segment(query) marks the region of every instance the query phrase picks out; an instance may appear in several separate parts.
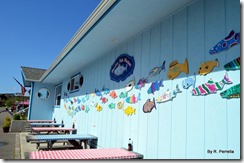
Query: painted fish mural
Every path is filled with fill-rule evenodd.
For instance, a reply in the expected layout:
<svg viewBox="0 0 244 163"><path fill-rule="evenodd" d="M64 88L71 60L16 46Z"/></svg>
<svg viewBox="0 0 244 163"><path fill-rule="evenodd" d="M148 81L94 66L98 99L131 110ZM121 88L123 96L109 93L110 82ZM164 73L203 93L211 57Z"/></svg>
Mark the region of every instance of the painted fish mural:
<svg viewBox="0 0 244 163"><path fill-rule="evenodd" d="M206 75L212 71L214 67L219 66L218 59L216 59L212 61L209 61L201 63L200 67L199 68L198 74L201 75Z"/></svg>
<svg viewBox="0 0 244 163"><path fill-rule="evenodd" d="M157 75L163 70L165 70L165 60L160 67L154 67L149 73L149 77L152 77Z"/></svg>
<svg viewBox="0 0 244 163"><path fill-rule="evenodd" d="M117 107L118 109L122 109L124 106L124 101L121 101L117 103Z"/></svg>
<svg viewBox="0 0 244 163"><path fill-rule="evenodd" d="M211 78L207 83L205 83L200 85L192 90L192 95L197 96L202 95L206 95L215 93L219 90L222 90L225 84L230 84L232 83L228 77L228 76L226 73L224 77L221 81L217 82L213 82Z"/></svg>
<svg viewBox="0 0 244 163"><path fill-rule="evenodd" d="M156 110L155 99L154 97L152 102L149 98L144 104L143 107L143 112L146 113L150 113L154 107Z"/></svg>
<svg viewBox="0 0 244 163"><path fill-rule="evenodd" d="M211 55L216 54L222 51L227 50L233 46L240 43L240 33L237 33L233 30L232 30L227 37L222 40L218 43L212 48L209 51L209 52Z"/></svg>
<svg viewBox="0 0 244 163"><path fill-rule="evenodd" d="M140 98L141 94L139 92L137 98L134 94L130 97L126 98L126 102L132 104L134 104L140 100L142 99Z"/></svg>
<svg viewBox="0 0 244 163"><path fill-rule="evenodd" d="M184 89L188 89L191 85L194 89L195 87L196 79L196 75L194 72L194 76L187 77L187 78L182 81L182 86Z"/></svg>
<svg viewBox="0 0 244 163"><path fill-rule="evenodd" d="M224 65L225 70L229 71L230 70L239 70L240 68L240 57L237 58L228 63Z"/></svg>
<svg viewBox="0 0 244 163"><path fill-rule="evenodd" d="M105 87L104 85L102 89L102 90L106 96L110 91L110 89Z"/></svg>
<svg viewBox="0 0 244 163"><path fill-rule="evenodd" d="M132 80L128 82L125 88L127 92L131 91L135 85L135 80Z"/></svg>
<svg viewBox="0 0 244 163"><path fill-rule="evenodd" d="M128 96L128 92L121 92L119 96L121 98L126 98Z"/></svg>
<svg viewBox="0 0 244 163"><path fill-rule="evenodd" d="M117 95L115 91L111 91L109 94L113 99L117 98Z"/></svg>
<svg viewBox="0 0 244 163"><path fill-rule="evenodd" d="M144 78L142 78L142 80L141 78L135 86L136 89L140 89L145 86L145 85L148 81L148 79Z"/></svg>
<svg viewBox="0 0 244 163"><path fill-rule="evenodd" d="M153 93L151 94L154 94L154 92L159 90L161 86L162 88L164 85L163 84L163 80L159 80L161 81L156 81L150 84L152 85L148 88L147 93L149 94Z"/></svg>
<svg viewBox="0 0 244 163"><path fill-rule="evenodd" d="M232 98L240 98L240 84L237 84L224 91L220 93L220 96L223 98L231 99Z"/></svg>
<svg viewBox="0 0 244 163"><path fill-rule="evenodd" d="M164 93L156 99L157 103L161 103L169 101L176 97L177 93L181 93L181 91L178 87L178 83L176 86L176 89L172 91L169 90L169 89Z"/></svg>
<svg viewBox="0 0 244 163"><path fill-rule="evenodd" d="M99 113L102 109L102 106L101 106L97 104L96 107L96 108Z"/></svg>
<svg viewBox="0 0 244 163"><path fill-rule="evenodd" d="M108 105L109 109L115 109L115 103L111 103Z"/></svg>
<svg viewBox="0 0 244 163"><path fill-rule="evenodd" d="M130 106L128 106L124 111L124 112L127 116L132 115L136 113L136 109Z"/></svg>
<svg viewBox="0 0 244 163"><path fill-rule="evenodd" d="M102 96L102 93L97 89L95 89L95 94L98 96Z"/></svg>
<svg viewBox="0 0 244 163"><path fill-rule="evenodd" d="M105 97L101 97L101 100L103 104L107 102L109 100Z"/></svg>
<svg viewBox="0 0 244 163"><path fill-rule="evenodd" d="M188 65L188 61L186 57L183 64L178 63L178 60L175 60L170 63L167 76L168 76L168 79L172 80L178 76L181 72L185 72L187 75L189 72Z"/></svg>

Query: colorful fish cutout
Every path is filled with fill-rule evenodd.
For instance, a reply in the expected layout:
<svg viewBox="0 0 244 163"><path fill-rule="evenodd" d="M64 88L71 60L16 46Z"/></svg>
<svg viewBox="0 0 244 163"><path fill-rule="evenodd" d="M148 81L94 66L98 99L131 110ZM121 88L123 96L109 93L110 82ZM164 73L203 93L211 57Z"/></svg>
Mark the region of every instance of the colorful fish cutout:
<svg viewBox="0 0 244 163"><path fill-rule="evenodd" d="M161 86L162 88L164 85L163 84L163 80L159 80L161 81L156 81L152 83L151 84L151 85L147 91L148 94L152 94L150 93L154 94L154 92L159 90Z"/></svg>
<svg viewBox="0 0 244 163"><path fill-rule="evenodd" d="M181 72L185 72L187 75L189 72L188 65L188 61L186 57L185 60L183 64L179 64L178 61L179 60L175 60L170 63L168 73L167 75L170 80L172 80L178 76Z"/></svg>
<svg viewBox="0 0 244 163"><path fill-rule="evenodd" d="M230 62L224 65L225 70L229 71L230 70L239 70L240 68L240 57L237 58Z"/></svg>
<svg viewBox="0 0 244 163"><path fill-rule="evenodd" d="M224 77L221 81L217 82L213 82L211 78L207 83L205 83L200 85L192 90L192 95L196 96L201 95L206 95L215 93L219 90L222 90L225 84L230 84L232 83L228 77L228 76L226 73Z"/></svg>
<svg viewBox="0 0 244 163"><path fill-rule="evenodd" d="M96 108L99 113L102 109L102 106L101 106L97 104L96 107Z"/></svg>
<svg viewBox="0 0 244 163"><path fill-rule="evenodd" d="M149 73L149 77L152 77L157 75L163 70L165 70L165 60L160 67L154 67Z"/></svg>
<svg viewBox="0 0 244 163"><path fill-rule="evenodd" d="M236 84L238 85L235 85L224 91L220 93L220 96L223 98L231 99L232 98L240 98L240 84Z"/></svg>
<svg viewBox="0 0 244 163"><path fill-rule="evenodd" d="M169 89L164 93L156 99L157 103L161 103L169 101L176 97L177 93L181 93L181 91L178 87L178 83L176 86L176 89L172 91L169 91Z"/></svg>
<svg viewBox="0 0 244 163"><path fill-rule="evenodd" d="M146 102L145 104L144 102L143 108L143 112L146 113L150 113L154 107L156 109L155 99L154 97L152 102L149 98Z"/></svg>
<svg viewBox="0 0 244 163"><path fill-rule="evenodd" d="M102 93L97 89L95 89L95 94L98 96L102 96Z"/></svg>
<svg viewBox="0 0 244 163"><path fill-rule="evenodd" d="M128 92L121 92L119 96L121 98L126 98L128 96Z"/></svg>
<svg viewBox="0 0 244 163"><path fill-rule="evenodd" d="M108 100L106 97L101 97L101 100L104 105Z"/></svg>
<svg viewBox="0 0 244 163"><path fill-rule="evenodd" d="M102 90L106 96L110 91L110 89L109 88L105 88L105 86L103 86Z"/></svg>
<svg viewBox="0 0 244 163"><path fill-rule="evenodd" d="M146 78L142 78L142 80L141 78L135 86L136 89L140 89L145 86L145 85L148 81L148 79Z"/></svg>
<svg viewBox="0 0 244 163"><path fill-rule="evenodd" d="M194 76L188 77L182 81L182 86L184 89L188 89L191 85L194 89L195 87L196 79L196 75L194 72Z"/></svg>
<svg viewBox="0 0 244 163"><path fill-rule="evenodd" d="M126 98L126 102L132 104L134 104L140 100L142 100L140 98L141 94L139 92L137 98L134 94L130 97Z"/></svg>
<svg viewBox="0 0 244 163"><path fill-rule="evenodd" d="M119 102L117 103L117 107L118 109L122 109L124 106L124 101Z"/></svg>
<svg viewBox="0 0 244 163"><path fill-rule="evenodd" d="M218 43L211 49L210 48L209 52L211 55L216 54L222 51L227 50L233 46L239 43L240 43L240 33L237 33L233 30L232 30L227 37L222 40Z"/></svg>
<svg viewBox="0 0 244 163"><path fill-rule="evenodd" d="M111 103L107 106L111 109L115 109L115 103Z"/></svg>
<svg viewBox="0 0 244 163"><path fill-rule="evenodd" d="M113 99L117 98L117 95L115 91L114 90L109 93L109 94Z"/></svg>
<svg viewBox="0 0 244 163"><path fill-rule="evenodd" d="M198 73L200 75L206 75L212 71L214 67L219 66L218 59L217 58L213 61L209 61L201 63L201 67L200 65Z"/></svg>
<svg viewBox="0 0 244 163"><path fill-rule="evenodd" d="M131 91L135 85L135 80L132 80L128 82L125 88L127 92Z"/></svg>
<svg viewBox="0 0 244 163"><path fill-rule="evenodd" d="M136 110L136 109L130 106L128 106L124 111L124 112L127 116L135 114Z"/></svg>

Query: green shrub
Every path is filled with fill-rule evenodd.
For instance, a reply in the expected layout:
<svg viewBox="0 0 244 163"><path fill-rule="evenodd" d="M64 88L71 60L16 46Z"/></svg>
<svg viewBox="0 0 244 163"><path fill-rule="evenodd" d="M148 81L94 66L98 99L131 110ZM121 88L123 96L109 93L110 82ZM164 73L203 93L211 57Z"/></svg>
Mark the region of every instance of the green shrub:
<svg viewBox="0 0 244 163"><path fill-rule="evenodd" d="M2 126L3 127L10 127L11 121L10 117L8 116L6 116L4 120L4 122Z"/></svg>
<svg viewBox="0 0 244 163"><path fill-rule="evenodd" d="M19 114L15 114L13 117L13 120L20 120L20 115Z"/></svg>

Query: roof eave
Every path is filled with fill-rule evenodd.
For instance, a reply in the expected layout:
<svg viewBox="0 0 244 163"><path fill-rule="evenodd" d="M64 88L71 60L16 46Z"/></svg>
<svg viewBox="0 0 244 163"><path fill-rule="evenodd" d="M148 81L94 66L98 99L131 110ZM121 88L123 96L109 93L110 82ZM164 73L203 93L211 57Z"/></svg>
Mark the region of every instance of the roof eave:
<svg viewBox="0 0 244 163"><path fill-rule="evenodd" d="M100 2L100 3L88 18L75 34L61 52L52 64L43 75L39 80L38 82L43 82L45 79L65 57L69 52L79 41L82 37L86 35L86 34L96 23L105 13L117 0L104 0Z"/></svg>

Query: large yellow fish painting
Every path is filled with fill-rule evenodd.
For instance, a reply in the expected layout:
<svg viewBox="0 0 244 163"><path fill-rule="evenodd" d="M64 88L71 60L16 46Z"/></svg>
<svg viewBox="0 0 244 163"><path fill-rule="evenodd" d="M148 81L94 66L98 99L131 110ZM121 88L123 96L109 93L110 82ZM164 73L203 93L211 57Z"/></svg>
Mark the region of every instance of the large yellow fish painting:
<svg viewBox="0 0 244 163"><path fill-rule="evenodd" d="M188 65L188 61L186 57L185 60L183 64L178 63L178 60L175 60L170 63L168 71L168 75L167 75L169 79L173 80L175 78L182 72L185 72L187 75L189 72Z"/></svg>

